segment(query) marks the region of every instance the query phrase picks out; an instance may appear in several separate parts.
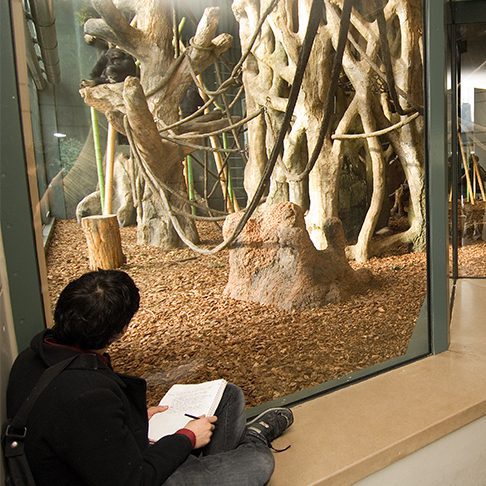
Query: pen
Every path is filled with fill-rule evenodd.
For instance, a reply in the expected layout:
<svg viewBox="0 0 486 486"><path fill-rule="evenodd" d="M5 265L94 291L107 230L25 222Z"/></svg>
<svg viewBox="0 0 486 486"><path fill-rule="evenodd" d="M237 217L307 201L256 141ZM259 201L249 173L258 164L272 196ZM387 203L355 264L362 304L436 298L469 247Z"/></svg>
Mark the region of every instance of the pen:
<svg viewBox="0 0 486 486"><path fill-rule="evenodd" d="M183 414L188 417L193 419L198 420L200 417L195 416L187 413Z"/></svg>

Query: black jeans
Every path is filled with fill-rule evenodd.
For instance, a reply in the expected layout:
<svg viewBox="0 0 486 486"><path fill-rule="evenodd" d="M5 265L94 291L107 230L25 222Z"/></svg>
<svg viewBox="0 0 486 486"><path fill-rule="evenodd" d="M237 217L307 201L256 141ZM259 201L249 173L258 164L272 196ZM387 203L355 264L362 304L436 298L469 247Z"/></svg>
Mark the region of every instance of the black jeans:
<svg viewBox="0 0 486 486"><path fill-rule="evenodd" d="M192 455L165 481L164 486L260 486L268 483L274 468L274 459L271 451L264 442L246 433L246 425L244 395L240 388L232 384L228 384L215 414L218 418L211 442L203 448L199 456Z"/></svg>

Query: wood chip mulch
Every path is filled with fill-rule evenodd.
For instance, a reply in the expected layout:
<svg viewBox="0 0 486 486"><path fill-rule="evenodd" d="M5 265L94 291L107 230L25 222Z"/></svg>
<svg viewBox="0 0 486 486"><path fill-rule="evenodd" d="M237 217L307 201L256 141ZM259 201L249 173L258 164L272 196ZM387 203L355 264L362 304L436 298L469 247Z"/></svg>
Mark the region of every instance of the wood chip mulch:
<svg viewBox="0 0 486 486"><path fill-rule="evenodd" d="M122 268L131 275L141 290L141 307L125 336L111 347L110 351L115 369L121 372L143 376L149 383L149 404L155 404L173 382L198 382L222 377L240 385L246 394L248 406L253 406L336 378L350 372L382 362L405 352L426 293L426 254L412 253L371 260L363 265L353 265L370 269L374 276L372 287L343 303L312 310L288 312L262 305L232 300L222 295L228 272L228 251L223 251L213 256L200 256L187 249L164 251L155 247L136 245L136 228L121 228L122 244L128 263ZM86 244L82 230L74 220L57 222L48 252L48 278L53 303L67 282L89 270ZM220 231L213 225L200 225L199 229L203 242L213 244L220 239Z"/></svg>

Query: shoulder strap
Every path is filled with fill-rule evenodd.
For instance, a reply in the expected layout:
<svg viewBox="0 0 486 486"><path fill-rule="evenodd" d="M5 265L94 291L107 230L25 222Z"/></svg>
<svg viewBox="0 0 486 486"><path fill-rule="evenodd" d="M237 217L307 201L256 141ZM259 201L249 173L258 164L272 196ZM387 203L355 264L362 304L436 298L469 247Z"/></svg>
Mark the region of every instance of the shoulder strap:
<svg viewBox="0 0 486 486"><path fill-rule="evenodd" d="M75 355L56 364L49 367L45 370L27 398L22 405L15 416L12 419L10 423L10 427L12 431L21 432L25 429L28 417L33 406L40 395L52 381L57 376L73 362L80 355Z"/></svg>
<svg viewBox="0 0 486 486"><path fill-rule="evenodd" d="M76 355L62 361L50 367L45 370L27 398L22 405L15 416L8 423L2 435L2 443L4 450L4 455L6 459L8 484L16 486L35 486L35 482L24 451L24 441L26 437L27 429L27 420L33 406L41 394L48 386L52 380L79 358L80 366L87 369L98 369L96 356L87 354L85 355Z"/></svg>

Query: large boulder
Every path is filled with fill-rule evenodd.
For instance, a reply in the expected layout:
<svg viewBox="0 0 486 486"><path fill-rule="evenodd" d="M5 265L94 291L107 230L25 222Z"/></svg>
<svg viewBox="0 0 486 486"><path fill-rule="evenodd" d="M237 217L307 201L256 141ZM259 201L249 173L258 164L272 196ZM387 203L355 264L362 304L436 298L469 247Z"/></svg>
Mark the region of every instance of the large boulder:
<svg viewBox="0 0 486 486"><path fill-rule="evenodd" d="M341 302L353 293L358 292L369 282L371 275L367 270L356 271L351 268L345 256L345 237L340 220L336 218L328 220L325 226L325 235L329 245L325 250L319 251L313 245L306 230L303 211L299 206L291 203L281 203L262 207L248 222L229 252L230 268L228 282L224 291L225 295L238 300L250 301L268 305L273 305L286 310L318 307L331 303ZM225 238L231 234L244 213L238 212L227 217L223 229Z"/></svg>

